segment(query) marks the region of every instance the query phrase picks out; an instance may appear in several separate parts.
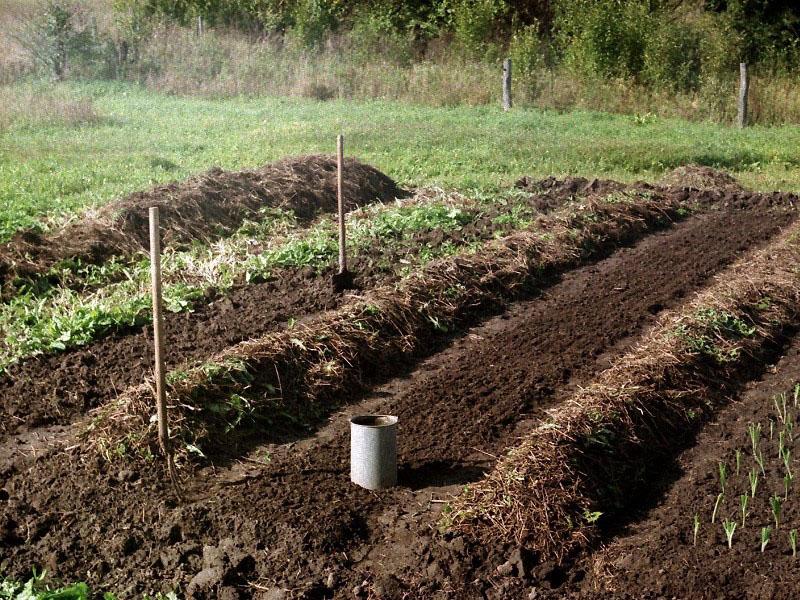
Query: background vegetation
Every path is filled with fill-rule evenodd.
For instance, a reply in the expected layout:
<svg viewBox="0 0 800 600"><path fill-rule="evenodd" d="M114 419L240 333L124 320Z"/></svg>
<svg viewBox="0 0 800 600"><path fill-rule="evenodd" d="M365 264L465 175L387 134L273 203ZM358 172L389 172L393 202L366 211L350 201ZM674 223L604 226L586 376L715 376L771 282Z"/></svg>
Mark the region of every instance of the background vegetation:
<svg viewBox="0 0 800 600"><path fill-rule="evenodd" d="M63 79L123 79L177 94L303 96L318 99L393 99L428 105L485 104L498 101L499 60L508 55L514 59L517 104L560 109L576 107L624 113L645 113L729 122L734 115L739 60L753 64L753 119L761 123L800 122L799 56L800 6L788 0L410 0L388 3L371 0L87 0L8 0L0 6L0 83L34 75Z"/></svg>

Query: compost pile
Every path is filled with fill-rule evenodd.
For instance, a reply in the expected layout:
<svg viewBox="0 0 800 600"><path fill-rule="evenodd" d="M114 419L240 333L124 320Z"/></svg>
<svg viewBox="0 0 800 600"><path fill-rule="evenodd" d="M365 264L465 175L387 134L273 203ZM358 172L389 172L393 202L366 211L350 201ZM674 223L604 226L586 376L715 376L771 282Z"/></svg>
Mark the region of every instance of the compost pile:
<svg viewBox="0 0 800 600"><path fill-rule="evenodd" d="M281 160L258 169L232 172L216 168L187 180L156 187L145 192L138 192L88 213L60 229L44 233L24 230L0 248L0 286L15 278L42 274L61 261L79 261L84 264L99 263L113 256L128 255L149 247L148 211L151 206L159 206L164 247L178 247L199 241L208 241L230 234L246 220L259 220L261 208L278 208L293 211L299 220L309 220L321 212L335 212L337 206L336 157L314 155ZM354 159L346 159L344 168L347 174L343 191L347 211L375 201L391 201L406 194L390 178L379 171Z"/></svg>

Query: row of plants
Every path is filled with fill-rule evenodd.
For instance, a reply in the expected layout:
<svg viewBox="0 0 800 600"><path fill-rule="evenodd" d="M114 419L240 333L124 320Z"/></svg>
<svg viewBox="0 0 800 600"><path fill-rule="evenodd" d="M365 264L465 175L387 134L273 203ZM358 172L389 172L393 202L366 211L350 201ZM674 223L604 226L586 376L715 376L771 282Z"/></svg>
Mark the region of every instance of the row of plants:
<svg viewBox="0 0 800 600"><path fill-rule="evenodd" d="M110 332L144 325L151 321L150 274L149 258L141 254L130 261L119 259L100 265L77 266L63 263L50 273L0 305L0 331L4 332L0 351L0 371L25 358L64 350L87 344ZM292 212L268 208L259 222L248 222L234 235L206 246L198 244L187 250L166 250L162 258L165 309L174 313L189 312L208 298L226 294L235 286L266 281L282 270L309 268L319 274L333 266L338 255L337 225L330 216L323 217L308 228L298 226ZM373 205L350 213L348 217L348 251L354 261L378 248L401 255L398 262L382 261L374 267L387 276L405 276L433 259L455 253L492 235L492 230L525 227L538 213L528 202L529 195L513 191L504 194L502 198L483 196L472 199L439 191L433 191L393 205ZM462 229L471 224L470 232L437 244L415 244L414 237L423 232L439 231L445 233ZM491 203L493 218L483 218ZM46 281L59 281L56 286Z"/></svg>
<svg viewBox="0 0 800 600"><path fill-rule="evenodd" d="M485 243L478 252L468 252L436 260L396 283L377 287L335 310L290 328L240 343L199 364L170 373L168 377L171 429L179 463L208 454L209 449L224 446L226 452L232 451L232 435L263 434L266 422L273 428L282 416L301 421L336 404L343 389L350 393L369 382L370 373L385 372L386 365L402 364L409 357L430 351L434 338L456 329L548 284L556 275L603 256L615 248L686 216L692 207L691 202L646 194L633 198L621 193L599 198L589 198L542 217L535 226ZM93 447L110 460L124 456L151 458L156 450L152 412L152 387L148 381L127 391L111 403L97 409L86 424L87 447Z"/></svg>
<svg viewBox="0 0 800 600"><path fill-rule="evenodd" d="M544 557L562 559L600 537L602 522L623 518L641 495L652 489L652 481L741 385L756 375L768 364L800 309L800 280L795 266L800 258L800 226L795 225L768 246L741 259L717 276L712 284L681 309L663 314L658 325L634 348L556 410L495 465L483 480L471 485L447 507L442 525L463 531L475 539L520 543ZM716 501L715 522L726 494L730 496L731 468L727 465L720 467L720 482L726 491ZM784 441L782 461L792 456L785 433L774 432L775 439ZM761 448L755 447L755 460L763 460ZM738 467L742 480L745 472L740 455ZM732 532L734 518L729 518L726 526ZM771 499L779 492L769 490Z"/></svg>
<svg viewBox="0 0 800 600"><path fill-rule="evenodd" d="M751 422L747 429L748 445L736 448L731 461L720 461L717 466L717 479L721 488L714 501L707 527L721 524L728 548L733 548L734 540L744 537L748 529L755 533L748 538L753 542L758 540L762 554L770 542L776 543L779 533L794 557L797 553L798 530L787 526L784 520L787 505L796 495L794 460L798 406L800 402L800 384L796 384L789 394L782 393L772 398L775 411L765 422ZM692 522L692 542L695 546L704 532L704 526L699 513L695 513ZM779 490L774 487L776 480L780 482Z"/></svg>

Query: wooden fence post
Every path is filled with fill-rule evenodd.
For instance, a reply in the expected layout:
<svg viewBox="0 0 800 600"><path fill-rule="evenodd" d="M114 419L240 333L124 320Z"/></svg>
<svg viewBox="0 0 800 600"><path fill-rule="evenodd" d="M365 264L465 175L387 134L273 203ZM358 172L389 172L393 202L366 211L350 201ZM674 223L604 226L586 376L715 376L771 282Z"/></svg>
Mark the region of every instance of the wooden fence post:
<svg viewBox="0 0 800 600"><path fill-rule="evenodd" d="M740 128L746 127L748 115L748 102L749 84L747 64L745 63L740 63L740 81L738 103L738 108L737 123Z"/></svg>
<svg viewBox="0 0 800 600"><path fill-rule="evenodd" d="M339 242L339 274L347 273L346 244L346 235L345 212L343 193L343 135L339 134L337 137L337 192L338 214Z"/></svg>
<svg viewBox="0 0 800 600"><path fill-rule="evenodd" d="M161 270L161 247L159 213L159 207L150 207L149 211L151 274L151 281L155 358L156 400L157 411L158 433L160 445L171 467L171 452L168 428L168 420L166 403L164 351Z"/></svg>
<svg viewBox="0 0 800 600"><path fill-rule="evenodd" d="M512 62L510 58L506 58L503 63L503 76L502 80L503 86L503 108L506 112L512 108L512 97L511 93L512 77Z"/></svg>

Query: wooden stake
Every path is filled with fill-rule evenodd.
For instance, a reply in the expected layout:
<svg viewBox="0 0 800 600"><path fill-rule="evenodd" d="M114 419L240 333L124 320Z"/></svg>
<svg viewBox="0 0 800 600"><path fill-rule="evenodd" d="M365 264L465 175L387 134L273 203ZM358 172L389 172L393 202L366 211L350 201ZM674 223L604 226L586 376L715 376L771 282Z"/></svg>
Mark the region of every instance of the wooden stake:
<svg viewBox="0 0 800 600"><path fill-rule="evenodd" d="M339 274L347 273L346 248L346 233L345 216L343 192L343 135L339 134L337 137L337 190L338 212L339 238Z"/></svg>
<svg viewBox="0 0 800 600"><path fill-rule="evenodd" d="M502 79L503 87L503 108L506 112L512 108L512 97L511 93L512 77L512 62L510 58L506 58L503 63L503 81Z"/></svg>
<svg viewBox="0 0 800 600"><path fill-rule="evenodd" d="M163 452L171 465L171 451L169 439L166 401L164 353L164 342L162 300L161 267L160 261L161 255L161 245L158 207L151 207L149 211L151 275L155 361L156 398L158 430L159 440Z"/></svg>
<svg viewBox="0 0 800 600"><path fill-rule="evenodd" d="M746 127L747 123L749 82L747 64L745 63L740 63L740 82L738 102L738 108L737 123L740 128Z"/></svg>

